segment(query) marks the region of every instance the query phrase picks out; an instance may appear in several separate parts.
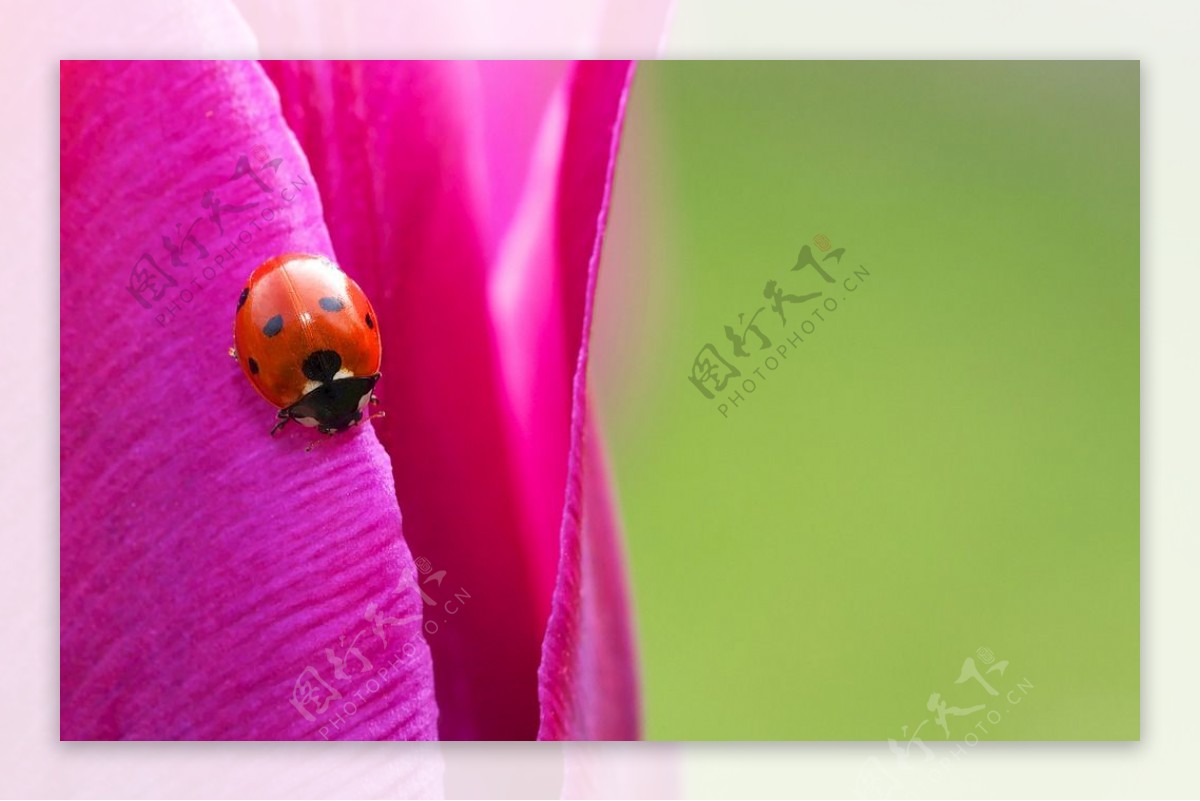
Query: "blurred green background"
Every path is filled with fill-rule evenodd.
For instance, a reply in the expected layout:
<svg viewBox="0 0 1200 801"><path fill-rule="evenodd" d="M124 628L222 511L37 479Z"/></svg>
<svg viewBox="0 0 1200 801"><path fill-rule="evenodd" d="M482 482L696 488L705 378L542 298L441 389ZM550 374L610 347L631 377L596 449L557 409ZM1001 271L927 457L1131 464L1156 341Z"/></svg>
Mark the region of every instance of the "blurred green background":
<svg viewBox="0 0 1200 801"><path fill-rule="evenodd" d="M650 739L965 739L1137 739L1139 732L1139 69L1137 62L642 62L629 103L599 286L591 380L618 488L630 560L642 666L646 735ZM710 401L687 379L707 342L743 374ZM763 352L752 333L740 359L723 331L763 307L756 321L773 346ZM820 260L819 234L845 255L820 262L835 282L827 285L814 268L790 271L804 245ZM786 326L762 293L772 279L788 294L824 293L810 302L784 305ZM756 388L723 418L717 407L749 376ZM970 675L957 684L968 658L996 696Z"/></svg>

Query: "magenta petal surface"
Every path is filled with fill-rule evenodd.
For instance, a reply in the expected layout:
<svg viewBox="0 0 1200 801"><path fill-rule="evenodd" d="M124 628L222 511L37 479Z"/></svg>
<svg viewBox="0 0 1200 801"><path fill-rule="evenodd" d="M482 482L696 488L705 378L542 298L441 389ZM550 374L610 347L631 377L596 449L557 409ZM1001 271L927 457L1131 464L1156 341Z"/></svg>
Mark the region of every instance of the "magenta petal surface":
<svg viewBox="0 0 1200 801"><path fill-rule="evenodd" d="M412 581L417 574L403 536L388 457L369 426L322 442L309 454L303 448L315 435L297 429L269 438L275 410L257 395L228 354L235 303L249 270L267 257L294 250L333 254L310 166L281 118L277 95L258 64L245 62L65 62L62 67L61 260L61 734L64 739L428 739L437 736L431 658L421 631L421 599Z"/></svg>
<svg viewBox="0 0 1200 801"><path fill-rule="evenodd" d="M623 588L610 603L580 607L578 580L564 590L562 572L580 567L578 523L564 518L570 479L582 485L582 452L572 420L583 418L582 378L597 248L623 102L631 70L629 63L348 63L270 62L264 66L280 89L285 115L299 138L325 194L328 229L340 256L380 309L386 366L379 393L389 414L376 428L391 457L409 544L446 576L437 604L426 607L441 716L439 734L445 739L531 739L546 732L544 646L552 610L579 621L579 627L556 633L549 652L572 647L604 620L614 660L631 656ZM626 663L628 681L604 702L619 708L623 724L595 729L619 737L637 736L633 664ZM582 693L596 671L571 663L572 691ZM588 736L568 719L549 736ZM453 592L470 599L445 606ZM568 686L553 677L552 695Z"/></svg>

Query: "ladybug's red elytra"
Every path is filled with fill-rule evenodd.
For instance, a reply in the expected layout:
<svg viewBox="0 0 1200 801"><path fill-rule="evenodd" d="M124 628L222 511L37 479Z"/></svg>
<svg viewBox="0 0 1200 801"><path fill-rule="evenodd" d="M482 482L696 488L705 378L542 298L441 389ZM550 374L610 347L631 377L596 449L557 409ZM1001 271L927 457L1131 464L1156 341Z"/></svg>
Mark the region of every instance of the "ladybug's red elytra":
<svg viewBox="0 0 1200 801"><path fill-rule="evenodd" d="M234 322L234 356L257 392L279 409L273 436L291 419L330 435L358 424L369 402L378 402L372 391L380 377L381 341L377 317L362 289L328 258L309 254L288 254L269 259L254 270L239 297Z"/></svg>

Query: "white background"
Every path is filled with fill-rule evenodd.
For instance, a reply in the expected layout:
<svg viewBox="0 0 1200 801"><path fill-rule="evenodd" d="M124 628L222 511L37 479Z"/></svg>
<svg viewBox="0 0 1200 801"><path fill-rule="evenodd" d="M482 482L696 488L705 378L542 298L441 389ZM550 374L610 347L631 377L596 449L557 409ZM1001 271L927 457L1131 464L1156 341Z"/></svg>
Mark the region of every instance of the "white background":
<svg viewBox="0 0 1200 801"><path fill-rule="evenodd" d="M681 795L699 797L1189 797L1200 795L1200 652L1196 617L1200 610L1200 356L1200 244L1197 240L1200 184L1200 7L1196 3L1140 2L752 2L603 3L325 3L237 2L245 22L238 37L206 30L197 3L4 3L0 26L0 93L6 118L0 129L0 210L6 237L0 312L8 392L0 448L0 611L0 791L7 795L95 795L116 797L411 796ZM448 745L363 744L321 748L308 744L59 744L58 739L58 466L57 59L64 57L203 56L229 57L498 57L839 58L1040 58L1139 59L1142 69L1142 733L1141 743L984 743L942 763L904 770L879 743L523 745ZM1080 654L1080 671L1106 655Z"/></svg>

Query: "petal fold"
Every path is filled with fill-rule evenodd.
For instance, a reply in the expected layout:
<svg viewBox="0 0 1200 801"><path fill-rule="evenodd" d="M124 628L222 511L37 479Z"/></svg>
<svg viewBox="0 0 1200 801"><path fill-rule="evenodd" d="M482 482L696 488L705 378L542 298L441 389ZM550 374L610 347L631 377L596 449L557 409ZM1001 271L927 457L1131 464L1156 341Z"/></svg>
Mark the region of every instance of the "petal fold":
<svg viewBox="0 0 1200 801"><path fill-rule="evenodd" d="M640 737L640 708L630 615L617 518L609 492L601 441L587 409L588 345L603 234L614 174L621 123L633 72L632 65L609 62L581 62L574 75L558 198L558 257L562 270L561 291L565 308L580 310L577 317L569 315L564 319L564 354L571 360L570 425L557 579L539 670L540 739L626 740Z"/></svg>

